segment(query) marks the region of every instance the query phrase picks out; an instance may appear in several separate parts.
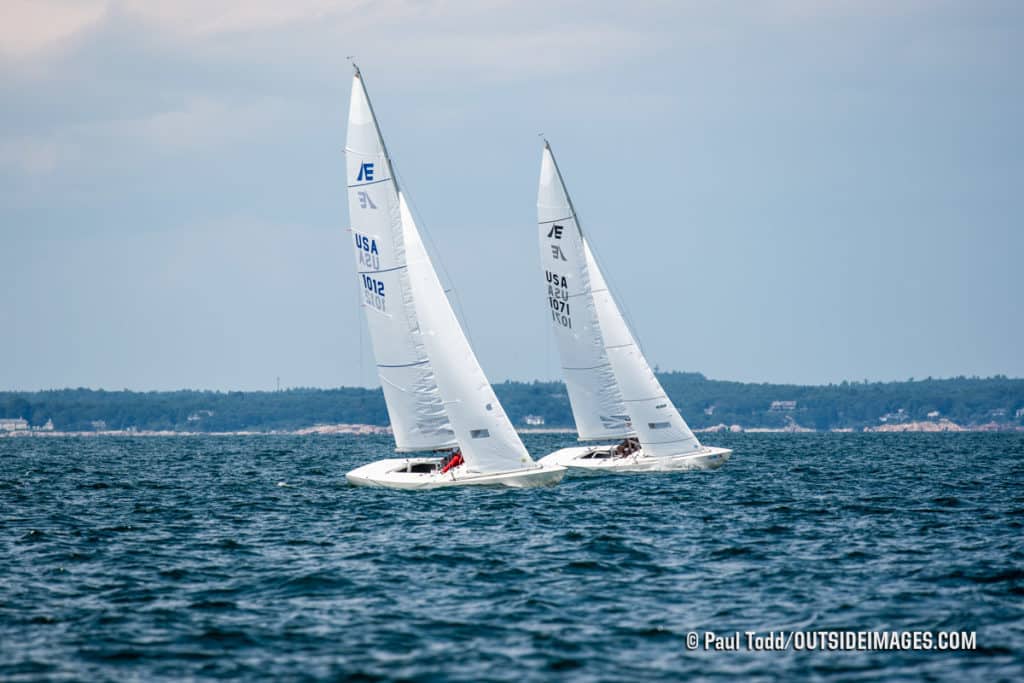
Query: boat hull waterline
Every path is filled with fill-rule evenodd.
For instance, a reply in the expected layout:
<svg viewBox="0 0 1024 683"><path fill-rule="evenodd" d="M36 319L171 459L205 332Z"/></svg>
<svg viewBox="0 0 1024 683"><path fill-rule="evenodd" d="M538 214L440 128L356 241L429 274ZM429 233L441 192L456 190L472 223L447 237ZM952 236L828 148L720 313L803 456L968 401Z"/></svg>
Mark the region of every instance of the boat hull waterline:
<svg viewBox="0 0 1024 683"><path fill-rule="evenodd" d="M567 468L553 463L509 471L481 473L468 471L463 465L442 474L436 466L442 461L436 458L393 458L376 461L352 470L345 475L348 483L355 486L417 490L423 490L461 486L502 486L514 488L528 488L556 485L567 473ZM427 471L414 471L418 469Z"/></svg>
<svg viewBox="0 0 1024 683"><path fill-rule="evenodd" d="M613 446L584 447L565 448L554 452L539 460L540 464L547 466L556 465L567 467L573 474L590 473L652 473L718 469L728 460L732 453L730 449L706 446L693 453L654 457L644 455L642 450L627 456L616 456L611 453Z"/></svg>

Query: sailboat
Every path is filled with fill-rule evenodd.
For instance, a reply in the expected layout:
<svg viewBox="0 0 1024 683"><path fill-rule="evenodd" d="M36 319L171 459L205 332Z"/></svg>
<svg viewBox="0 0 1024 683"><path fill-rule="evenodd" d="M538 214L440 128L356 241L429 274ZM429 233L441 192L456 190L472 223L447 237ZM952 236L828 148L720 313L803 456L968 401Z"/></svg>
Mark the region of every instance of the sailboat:
<svg viewBox="0 0 1024 683"><path fill-rule="evenodd" d="M544 141L538 198L538 220L542 268L544 272L548 307L559 350L563 372L580 441L622 440L618 443L564 448L546 456L540 462L593 472L644 472L718 468L731 456L732 450L701 445L665 392L648 363L614 299L582 229L548 141Z"/></svg>
<svg viewBox="0 0 1024 683"><path fill-rule="evenodd" d="M378 372L398 452L411 455L375 461L346 473L346 480L353 485L411 489L427 489L464 485L542 486L559 482L567 470L553 463L542 465L533 460L512 426L476 358L446 296L397 180L360 72L356 66L352 86L346 148L349 207L360 291Z"/></svg>

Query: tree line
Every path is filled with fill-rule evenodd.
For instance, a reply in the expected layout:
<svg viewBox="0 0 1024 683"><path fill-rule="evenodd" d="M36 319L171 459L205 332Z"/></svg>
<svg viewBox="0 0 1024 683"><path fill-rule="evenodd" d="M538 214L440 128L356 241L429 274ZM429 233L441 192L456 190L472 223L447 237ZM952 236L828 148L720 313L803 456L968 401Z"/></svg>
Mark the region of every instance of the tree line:
<svg viewBox="0 0 1024 683"><path fill-rule="evenodd" d="M667 372L657 375L668 394L694 429L720 424L776 428L794 424L815 429L860 428L891 422L945 418L966 426L990 423L1024 425L1017 412L1024 407L1024 380L1004 377L931 379L890 382L850 382L817 386L733 382L708 379L699 373ZM57 431L86 431L100 428L193 431L288 430L320 424L348 423L386 425L388 418L381 389L347 388L328 389L298 388L281 391L229 392L183 390L159 392L110 391L79 388L30 392L0 392L0 418L23 418L36 428L51 421ZM574 426L566 388L562 382L506 382L495 385L496 392L512 422L522 426L528 414L543 417L547 427Z"/></svg>

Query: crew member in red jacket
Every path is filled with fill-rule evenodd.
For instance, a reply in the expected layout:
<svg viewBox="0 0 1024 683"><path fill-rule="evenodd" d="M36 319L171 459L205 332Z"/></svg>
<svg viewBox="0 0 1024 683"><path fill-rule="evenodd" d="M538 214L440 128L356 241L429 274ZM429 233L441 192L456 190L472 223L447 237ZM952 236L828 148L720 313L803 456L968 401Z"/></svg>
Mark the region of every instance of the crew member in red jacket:
<svg viewBox="0 0 1024 683"><path fill-rule="evenodd" d="M460 450L456 449L452 454L449 460L445 464L441 470L441 474L445 474L450 470L463 464L464 460Z"/></svg>

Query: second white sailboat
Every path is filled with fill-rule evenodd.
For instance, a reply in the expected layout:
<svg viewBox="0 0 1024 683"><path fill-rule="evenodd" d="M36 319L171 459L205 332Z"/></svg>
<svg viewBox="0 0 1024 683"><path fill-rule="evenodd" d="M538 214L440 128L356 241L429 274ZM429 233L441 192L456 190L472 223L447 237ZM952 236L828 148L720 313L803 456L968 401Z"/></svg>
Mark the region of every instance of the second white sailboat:
<svg viewBox="0 0 1024 683"><path fill-rule="evenodd" d="M545 456L540 462L588 472L644 472L718 468L731 456L731 449L702 446L665 392L640 349L610 291L579 224L577 216L548 143L544 142L538 198L538 217L540 248L549 308L571 406L581 441L623 439L619 444L569 447Z"/></svg>

